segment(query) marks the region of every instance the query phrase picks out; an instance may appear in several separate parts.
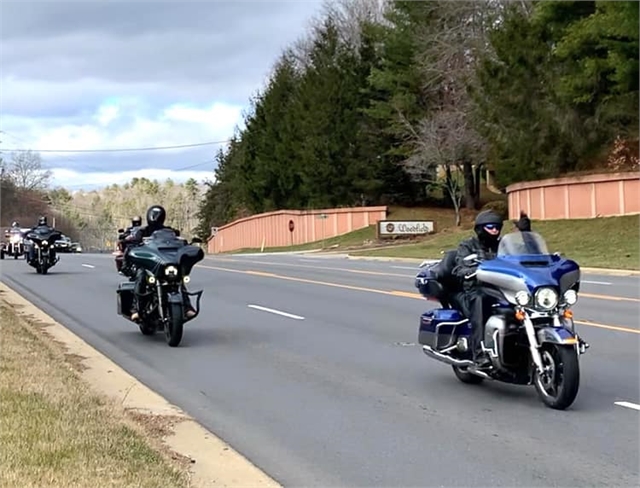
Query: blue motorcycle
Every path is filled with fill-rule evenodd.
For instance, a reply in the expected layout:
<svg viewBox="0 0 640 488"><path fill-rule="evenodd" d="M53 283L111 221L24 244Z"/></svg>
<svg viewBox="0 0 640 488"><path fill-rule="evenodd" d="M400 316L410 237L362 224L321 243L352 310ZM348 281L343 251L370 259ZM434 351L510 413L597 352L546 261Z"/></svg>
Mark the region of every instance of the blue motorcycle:
<svg viewBox="0 0 640 488"><path fill-rule="evenodd" d="M473 361L470 343L472 329L469 321L461 312L456 302L456 294L460 285L451 274L456 251L448 251L442 260L436 263L422 263L414 284L426 299L440 303L441 307L430 310L421 315L419 329L419 341L426 355L452 366L456 377L464 383L479 384L485 379L520 385L533 385L544 404L553 409L564 410L573 403L578 393L580 380L579 357L590 346L576 334L571 307L577 302L580 283L580 268L576 262L548 252L546 241L536 232L516 232L502 236L496 258L482 261L476 254L465 257L465 262L477 264L476 271L464 279L476 279L484 295L492 304L485 326L482 348L490 359L490 365L482 368Z"/></svg>

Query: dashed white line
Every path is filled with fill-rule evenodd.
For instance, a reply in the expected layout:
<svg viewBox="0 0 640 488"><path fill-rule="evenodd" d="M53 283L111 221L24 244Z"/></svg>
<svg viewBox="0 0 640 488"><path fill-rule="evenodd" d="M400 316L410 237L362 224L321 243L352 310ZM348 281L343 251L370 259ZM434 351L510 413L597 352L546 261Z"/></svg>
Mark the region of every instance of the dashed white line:
<svg viewBox="0 0 640 488"><path fill-rule="evenodd" d="M265 307L261 307L263 306L249 304L248 307L254 309L283 316L297 320L304 320L304 317L292 314L278 310L272 309Z"/></svg>
<svg viewBox="0 0 640 488"><path fill-rule="evenodd" d="M91 269L95 268L95 266L88 264L82 263L82 266L87 268L91 268Z"/></svg>
<svg viewBox="0 0 640 488"><path fill-rule="evenodd" d="M609 286L613 284L609 282L594 281L586 280L585 280L581 280L582 283L592 284L599 285L604 285Z"/></svg>
<svg viewBox="0 0 640 488"><path fill-rule="evenodd" d="M621 402L616 402L614 403L615 405L640 411L640 405L629 402L623 401Z"/></svg>

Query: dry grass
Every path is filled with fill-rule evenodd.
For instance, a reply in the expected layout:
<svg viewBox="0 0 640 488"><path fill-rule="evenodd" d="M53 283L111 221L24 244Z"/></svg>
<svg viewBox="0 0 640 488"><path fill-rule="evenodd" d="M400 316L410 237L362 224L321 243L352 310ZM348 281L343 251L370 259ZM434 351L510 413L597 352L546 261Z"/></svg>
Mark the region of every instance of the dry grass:
<svg viewBox="0 0 640 488"><path fill-rule="evenodd" d="M165 426L148 419L139 419L150 431L146 436L142 427L137 425L109 401L92 393L87 385L77 376L78 358L66 357L61 347L44 338L42 330L18 317L4 305L0 303L0 332L2 339L0 351L0 475L0 487L61 487L70 488L105 487L160 488L189 486L183 459L171 461L168 453L159 447L157 439L166 432Z"/></svg>

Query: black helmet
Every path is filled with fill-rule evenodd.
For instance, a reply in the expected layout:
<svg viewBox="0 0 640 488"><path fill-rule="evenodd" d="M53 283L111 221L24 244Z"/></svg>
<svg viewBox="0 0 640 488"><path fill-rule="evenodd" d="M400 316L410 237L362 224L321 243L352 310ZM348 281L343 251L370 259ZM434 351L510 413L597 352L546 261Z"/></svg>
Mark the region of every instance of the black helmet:
<svg viewBox="0 0 640 488"><path fill-rule="evenodd" d="M133 227L140 227L142 224L142 220L141 216L136 216L132 218L131 222Z"/></svg>
<svg viewBox="0 0 640 488"><path fill-rule="evenodd" d="M153 205L148 208L146 215L147 223L150 227L158 227L164 225L166 217L166 210L160 205Z"/></svg>
<svg viewBox="0 0 640 488"><path fill-rule="evenodd" d="M489 210L480 213L476 218L474 226L474 230L482 244L489 247L494 247L497 245L503 225L503 220L501 216L493 211ZM498 230L497 234L492 234L486 231L492 227Z"/></svg>
<svg viewBox="0 0 640 488"><path fill-rule="evenodd" d="M40 226L44 226L48 225L48 221L46 216L41 216L38 220L38 225Z"/></svg>

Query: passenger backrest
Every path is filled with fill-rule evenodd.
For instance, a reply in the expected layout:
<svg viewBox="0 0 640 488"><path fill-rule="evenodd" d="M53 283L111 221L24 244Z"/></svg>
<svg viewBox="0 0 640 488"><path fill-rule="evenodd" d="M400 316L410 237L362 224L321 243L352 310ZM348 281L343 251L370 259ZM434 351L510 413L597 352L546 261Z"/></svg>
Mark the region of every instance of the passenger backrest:
<svg viewBox="0 0 640 488"><path fill-rule="evenodd" d="M450 293L458 290L458 280L452 275L455 264L457 249L445 251L443 258L437 266L434 272L437 278Z"/></svg>

